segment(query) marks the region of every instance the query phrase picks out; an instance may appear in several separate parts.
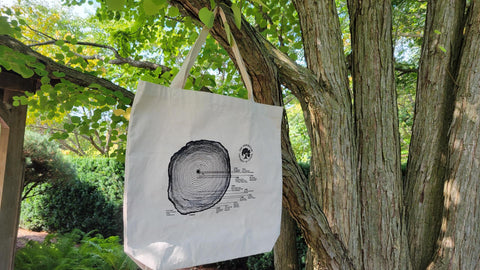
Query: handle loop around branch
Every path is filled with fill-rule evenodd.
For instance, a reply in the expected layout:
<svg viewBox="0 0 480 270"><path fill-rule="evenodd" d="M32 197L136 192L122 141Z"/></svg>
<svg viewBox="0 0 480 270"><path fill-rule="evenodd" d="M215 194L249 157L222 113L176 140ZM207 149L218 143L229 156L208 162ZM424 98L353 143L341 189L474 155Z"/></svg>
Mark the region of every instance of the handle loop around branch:
<svg viewBox="0 0 480 270"><path fill-rule="evenodd" d="M182 65L178 73L173 80L170 86L174 88L183 88L185 84L189 74L190 69L192 68L195 61L202 47L205 43L210 30L208 27L204 26L198 37L196 41L189 52ZM253 89L250 77L248 73L235 40L232 35L231 43L232 50L235 58L242 78L244 82L247 89L248 95L249 100L253 101ZM221 18L224 25L228 24L225 14L222 9L217 6L214 10L214 17L216 17L218 12Z"/></svg>

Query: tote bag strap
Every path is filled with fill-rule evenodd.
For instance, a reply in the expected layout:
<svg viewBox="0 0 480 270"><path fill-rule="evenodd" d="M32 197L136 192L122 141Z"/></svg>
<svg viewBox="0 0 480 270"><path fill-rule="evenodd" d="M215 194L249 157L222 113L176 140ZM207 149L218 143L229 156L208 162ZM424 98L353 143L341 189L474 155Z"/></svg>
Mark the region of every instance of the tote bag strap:
<svg viewBox="0 0 480 270"><path fill-rule="evenodd" d="M191 69L202 47L205 43L210 30L209 28L205 26L200 33L197 39L192 48L189 52L182 65L179 71L171 83L170 87L175 88L184 88L184 86L188 77L190 69ZM244 82L247 89L248 95L249 100L253 101L253 89L251 81L235 40L232 35L231 44L233 53L235 58L242 78ZM225 14L221 8L216 7L214 11L214 15L216 18L217 12L220 13L224 26L228 23Z"/></svg>

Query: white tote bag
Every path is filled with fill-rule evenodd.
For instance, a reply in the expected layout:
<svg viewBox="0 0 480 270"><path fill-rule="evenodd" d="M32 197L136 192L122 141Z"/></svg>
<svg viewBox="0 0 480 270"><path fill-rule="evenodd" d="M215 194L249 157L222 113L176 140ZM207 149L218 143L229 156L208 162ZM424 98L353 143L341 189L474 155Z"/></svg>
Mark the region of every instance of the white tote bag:
<svg viewBox="0 0 480 270"><path fill-rule="evenodd" d="M127 146L125 198L124 197L125 252L144 269L178 269L262 253L271 250L278 236L280 229L282 189L280 130L283 107L258 104L253 101L208 93L181 89L191 66L208 33L207 29L202 33L172 85L178 85L168 87L140 81L130 117Z"/></svg>

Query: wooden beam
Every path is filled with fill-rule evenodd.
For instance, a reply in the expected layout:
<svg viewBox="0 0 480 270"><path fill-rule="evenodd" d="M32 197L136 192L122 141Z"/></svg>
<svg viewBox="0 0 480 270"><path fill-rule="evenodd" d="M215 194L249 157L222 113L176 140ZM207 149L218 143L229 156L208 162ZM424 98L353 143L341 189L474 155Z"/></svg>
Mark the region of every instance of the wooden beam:
<svg viewBox="0 0 480 270"><path fill-rule="evenodd" d="M21 194L23 189L24 171L24 166L23 145L27 110L27 106L12 106L13 98L15 96L23 95L25 91L35 91L37 87L37 80L33 79L25 79L15 73L2 71L0 74L0 240L0 269L11 270L14 266L15 250L19 219L21 199Z"/></svg>
<svg viewBox="0 0 480 270"><path fill-rule="evenodd" d="M1 208L2 202L1 198L2 198L4 184L5 170L6 166L7 150L9 134L9 128L5 121L4 122L2 118L0 118L0 210Z"/></svg>
<svg viewBox="0 0 480 270"><path fill-rule="evenodd" d="M8 114L8 122L5 121L6 125L2 125L0 137L0 153L5 154L5 160L0 160L4 163L3 182L3 186L1 198L0 213L0 269L13 269L16 239L18 228L21 198L21 193L23 188L24 168L23 146L27 107L25 106L19 106L17 107L12 107L6 112L2 112L2 114Z"/></svg>
<svg viewBox="0 0 480 270"><path fill-rule="evenodd" d="M38 79L34 78L25 79L23 78L19 75L13 72L9 71L2 70L0 73L0 88L6 90L24 92L26 88L30 91L35 90L40 88L40 83Z"/></svg>

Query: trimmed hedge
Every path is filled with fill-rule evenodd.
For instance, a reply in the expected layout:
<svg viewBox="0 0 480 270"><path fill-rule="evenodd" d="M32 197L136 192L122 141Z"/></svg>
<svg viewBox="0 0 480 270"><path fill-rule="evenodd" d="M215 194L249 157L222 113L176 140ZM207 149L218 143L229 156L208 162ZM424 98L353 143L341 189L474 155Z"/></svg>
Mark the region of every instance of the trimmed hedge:
<svg viewBox="0 0 480 270"><path fill-rule="evenodd" d="M76 170L76 177L66 180L59 184L44 183L36 188L40 195L28 198L22 203L21 220L21 226L31 230L43 230L51 232L69 232L76 228L85 231L95 231L105 236L122 235L123 228L122 217L122 207L124 175L124 165L114 159L100 158L70 158L69 161Z"/></svg>

